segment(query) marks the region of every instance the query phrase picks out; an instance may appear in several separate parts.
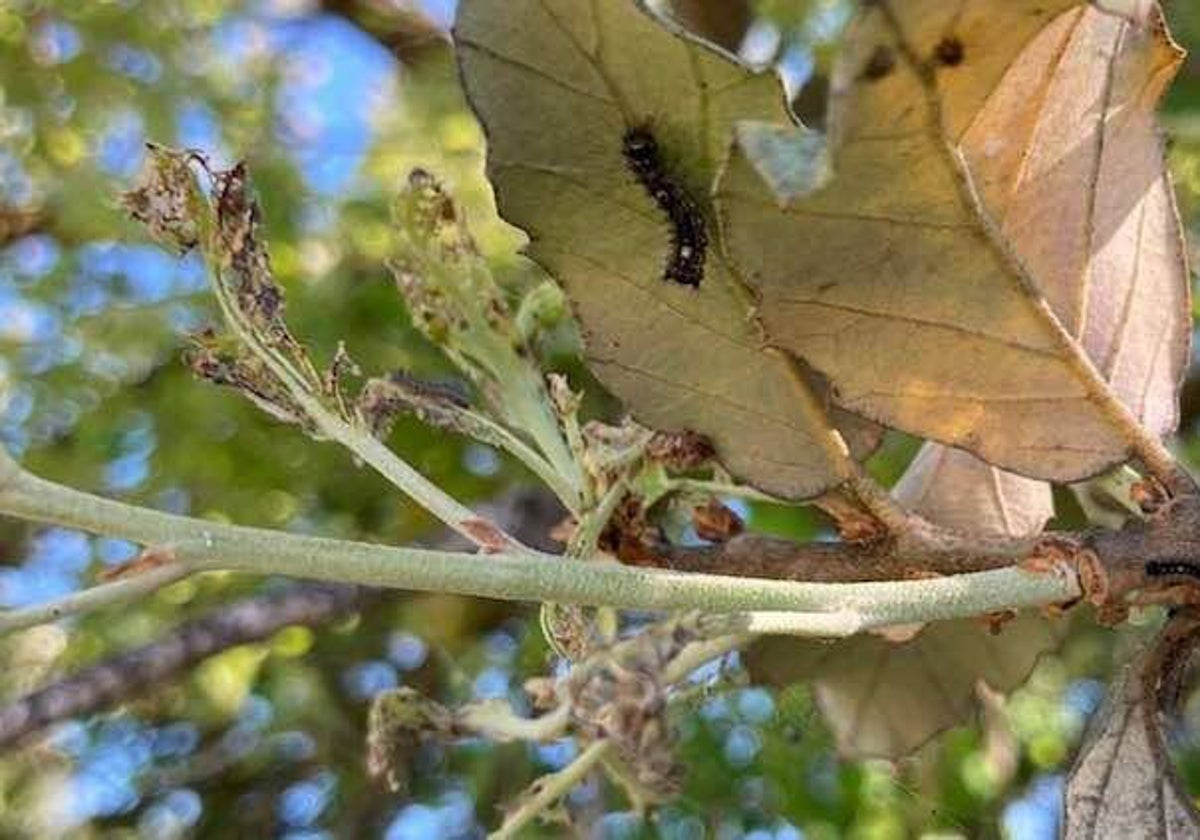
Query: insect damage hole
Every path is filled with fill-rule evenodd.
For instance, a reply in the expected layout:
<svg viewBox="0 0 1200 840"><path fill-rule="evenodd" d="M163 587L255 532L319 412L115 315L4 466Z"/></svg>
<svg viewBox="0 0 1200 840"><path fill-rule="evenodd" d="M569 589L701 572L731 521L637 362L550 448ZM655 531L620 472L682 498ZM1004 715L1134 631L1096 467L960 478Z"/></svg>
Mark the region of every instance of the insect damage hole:
<svg viewBox="0 0 1200 840"><path fill-rule="evenodd" d="M663 274L663 280L698 288L703 278L708 240L704 218L694 201L666 172L656 139L647 127L642 126L629 129L623 137L622 152L630 171L666 216L671 226L670 246Z"/></svg>

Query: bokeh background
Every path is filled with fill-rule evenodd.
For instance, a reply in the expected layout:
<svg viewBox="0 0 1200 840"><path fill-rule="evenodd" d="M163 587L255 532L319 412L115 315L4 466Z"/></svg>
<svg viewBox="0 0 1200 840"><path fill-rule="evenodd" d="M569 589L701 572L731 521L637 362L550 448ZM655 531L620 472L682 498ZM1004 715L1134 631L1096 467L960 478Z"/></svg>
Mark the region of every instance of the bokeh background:
<svg viewBox="0 0 1200 840"><path fill-rule="evenodd" d="M186 336L214 318L199 261L164 253L121 215L116 198L138 172L147 140L202 150L218 165L247 160L262 198L274 266L287 292L293 329L326 359L340 339L370 373L402 368L437 376L449 369L412 329L383 263L392 248L387 206L402 177L417 164L445 178L465 206L483 248L514 296L543 278L516 253L522 237L497 219L482 171L482 135L461 99L445 34L454 15L454 0L0 0L0 439L32 469L65 483L156 508L254 525L391 543L440 539L431 519L336 449L279 426L232 393L194 382L179 358ZM0 756L0 837L472 838L497 822L500 806L540 774L569 762L575 744L497 746L477 741L423 748L410 794L391 794L366 777L363 744L367 702L379 690L409 684L450 703L485 697L521 698L521 683L551 663L534 614L527 607L429 595L345 593L339 608L216 653L95 715L59 722ZM573 795L570 806L596 837L902 838L911 836L1049 838L1055 833L1063 777L1115 660L1156 617L1147 614L1119 634L1083 627L1011 699L993 703L979 723L951 731L902 764L841 761L805 687L771 690L747 685L735 657L679 716L680 750L691 773L683 798L645 823L631 814L615 791L593 782ZM0 641L0 704L239 600L292 597L289 581L211 574L171 586L134 606L29 631ZM818 122L823 76L851 4L840 0L759 0L693 23L756 61L778 64L801 112ZM542 536L557 518L525 473L489 448L401 422L390 441L402 455L463 499L491 503L512 526ZM137 552L132 544L1 521L0 608L23 607L69 593ZM1200 62L1188 60L1164 112L1180 200L1194 244L1200 241ZM742 506L752 528L802 538L821 536L828 526L803 509ZM542 350L588 390L591 412L613 411L575 361L576 336L563 327ZM1180 451L1200 465L1199 378L1186 386ZM1180 0L1166 7L1178 41L1200 51L1200 5ZM893 435L870 465L880 478L894 480L914 452L914 441ZM1185 727L1176 737L1177 758L1194 792L1200 793L1200 735ZM1081 512L1061 493L1058 526L1078 526ZM682 13L704 12L705 3L680 2Z"/></svg>

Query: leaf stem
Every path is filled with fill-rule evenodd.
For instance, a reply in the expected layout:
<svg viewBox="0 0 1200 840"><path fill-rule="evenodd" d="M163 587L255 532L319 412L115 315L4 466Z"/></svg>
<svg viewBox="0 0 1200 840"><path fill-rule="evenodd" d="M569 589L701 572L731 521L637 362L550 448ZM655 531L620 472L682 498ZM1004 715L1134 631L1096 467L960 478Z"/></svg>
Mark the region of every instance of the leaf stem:
<svg viewBox="0 0 1200 840"><path fill-rule="evenodd" d="M537 718L523 718L515 714L505 701L486 701L462 707L455 715L456 725L493 740L510 741L546 742L565 735L570 721L570 703L564 703Z"/></svg>

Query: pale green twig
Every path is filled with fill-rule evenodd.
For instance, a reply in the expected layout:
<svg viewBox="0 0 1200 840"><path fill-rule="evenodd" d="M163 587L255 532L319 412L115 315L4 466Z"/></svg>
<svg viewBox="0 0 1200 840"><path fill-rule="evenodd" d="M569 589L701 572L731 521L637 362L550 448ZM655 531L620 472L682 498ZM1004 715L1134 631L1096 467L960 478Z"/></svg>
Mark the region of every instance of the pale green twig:
<svg viewBox="0 0 1200 840"><path fill-rule="evenodd" d="M603 740L593 742L568 765L558 772L544 776L535 781L527 793L527 798L512 812L508 815L499 829L490 835L491 840L504 840L516 836L517 832L567 794L587 776L612 749L610 742Z"/></svg>
<svg viewBox="0 0 1200 840"><path fill-rule="evenodd" d="M12 461L0 460L0 513L121 538L147 545L172 546L178 562L190 563L194 569L227 569L263 574L276 574L385 587L516 600L547 601L643 610L697 609L715 613L789 612L802 613L856 613L867 627L931 621L1071 601L1081 594L1075 573L1032 573L1015 567L934 579L863 583L803 583L629 567L614 563L572 562L525 548L513 548L488 556L367 544L221 524L145 509L91 495L7 467ZM819 633L830 630L828 616L821 615ZM109 602L89 596L88 609Z"/></svg>
<svg viewBox="0 0 1200 840"><path fill-rule="evenodd" d="M570 704L563 703L550 712L535 718L525 718L517 716L507 702L501 700L471 704L460 709L454 717L458 726L493 740L518 740L532 742L545 742L564 736L570 720Z"/></svg>
<svg viewBox="0 0 1200 840"><path fill-rule="evenodd" d="M617 507L628 492L628 484L624 479L614 482L605 493L596 506L584 515L568 548L568 557L576 559L588 559L595 555L599 540Z"/></svg>
<svg viewBox="0 0 1200 840"><path fill-rule="evenodd" d="M748 486L708 480L685 478L670 478L666 487L672 492L691 493L698 493L718 497L740 498L749 500L782 505L798 505L803 503L784 500Z"/></svg>
<svg viewBox="0 0 1200 840"><path fill-rule="evenodd" d="M98 608L127 603L195 573L198 569L189 563L173 561L165 565L153 568L143 572L75 592L53 601L21 609L0 612L0 635L50 622L74 614L83 614Z"/></svg>

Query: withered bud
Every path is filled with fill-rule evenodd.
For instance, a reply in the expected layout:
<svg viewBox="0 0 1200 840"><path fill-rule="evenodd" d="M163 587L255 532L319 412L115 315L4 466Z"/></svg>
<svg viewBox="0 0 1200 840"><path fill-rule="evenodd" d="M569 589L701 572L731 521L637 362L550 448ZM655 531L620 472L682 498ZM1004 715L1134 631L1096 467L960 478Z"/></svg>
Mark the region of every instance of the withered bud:
<svg viewBox="0 0 1200 840"><path fill-rule="evenodd" d="M195 344L185 357L185 361L196 376L216 384L236 389L271 416L283 422L309 428L309 422L303 412L260 360L243 352L220 349L211 334L194 337Z"/></svg>
<svg viewBox="0 0 1200 840"><path fill-rule="evenodd" d="M715 448L709 439L693 431L686 430L677 432L655 432L646 450L647 457L661 463L669 469L677 471L685 471L698 468L715 457Z"/></svg>
<svg viewBox="0 0 1200 840"><path fill-rule="evenodd" d="M573 722L580 733L590 738L608 738L614 743L622 760L644 785L662 796L672 792L678 784L680 773L672 751L672 734L666 718L666 686L662 681L662 673L671 661L689 643L698 637L695 616L650 628L639 635L595 654L575 667L566 682Z"/></svg>
<svg viewBox="0 0 1200 840"><path fill-rule="evenodd" d="M720 543L725 542L744 531L743 521L730 509L715 499L711 499L702 505L695 507L692 512L692 520L698 536L705 541Z"/></svg>
<svg viewBox="0 0 1200 840"><path fill-rule="evenodd" d="M346 376L361 376L361 369L349 354L343 341L339 341L335 355L323 377L323 385L325 393L330 396L340 397L343 392Z"/></svg>
<svg viewBox="0 0 1200 840"><path fill-rule="evenodd" d="M411 775L411 765L416 752L424 740L431 738L446 738L453 734L453 716L447 709L410 688L405 687L382 692L373 699L368 716L367 751L367 769L371 777L382 780L392 792L405 790Z"/></svg>
<svg viewBox="0 0 1200 840"><path fill-rule="evenodd" d="M445 428L459 429L458 412L467 408L469 404L464 388L458 382L421 380L403 371L396 371L383 378L375 378L368 381L361 391L357 404L358 413L376 438L386 436L395 420L402 414L414 414L426 423Z"/></svg>
<svg viewBox="0 0 1200 840"><path fill-rule="evenodd" d="M200 227L197 215L201 210L203 200L190 165L193 160L204 161L197 153L173 150L147 143L147 156L136 186L120 196L120 202L131 218L145 225L154 238L183 253L198 245Z"/></svg>

